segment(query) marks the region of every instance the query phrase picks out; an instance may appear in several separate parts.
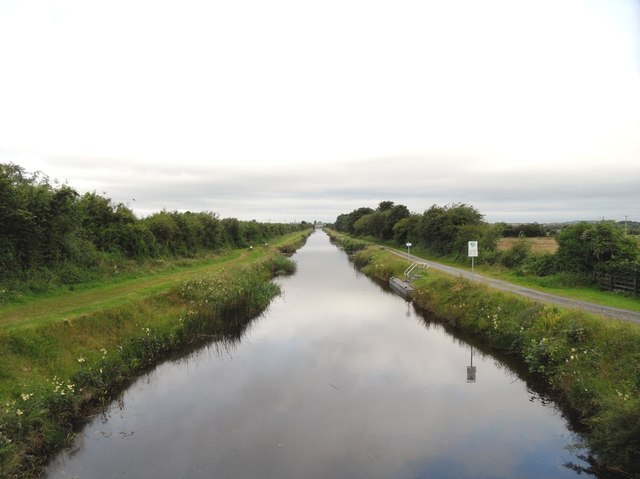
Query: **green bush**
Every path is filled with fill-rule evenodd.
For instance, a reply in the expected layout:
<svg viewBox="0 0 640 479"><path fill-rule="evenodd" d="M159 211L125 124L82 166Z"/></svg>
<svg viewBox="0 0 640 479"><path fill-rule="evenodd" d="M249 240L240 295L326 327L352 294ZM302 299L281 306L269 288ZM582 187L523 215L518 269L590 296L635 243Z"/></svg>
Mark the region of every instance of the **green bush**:
<svg viewBox="0 0 640 479"><path fill-rule="evenodd" d="M569 272L560 272L545 276L536 281L543 287L556 288L567 288L586 287L593 284L593 276L588 274Z"/></svg>
<svg viewBox="0 0 640 479"><path fill-rule="evenodd" d="M355 239L330 231L328 233L330 238L332 242L337 243L343 250L349 254L353 254L369 246L367 242Z"/></svg>
<svg viewBox="0 0 640 479"><path fill-rule="evenodd" d="M294 274L296 270L296 263L285 257L281 255L273 255L263 262L264 265L272 276L276 276L289 275Z"/></svg>
<svg viewBox="0 0 640 479"><path fill-rule="evenodd" d="M491 250L483 251L482 255L477 258L477 264L496 265L501 264L502 258L502 252L496 249ZM468 258L465 258L465 263L468 262Z"/></svg>
<svg viewBox="0 0 640 479"><path fill-rule="evenodd" d="M342 247L347 253L352 254L365 248L369 245L367 242L346 238L340 243Z"/></svg>
<svg viewBox="0 0 640 479"><path fill-rule="evenodd" d="M557 237L558 241L558 261L563 270L589 274L593 272L604 264L628 261L637 261L640 253L640 245L632 238L624 234L624 230L612 223L603 221L595 224L581 223L567 227L560 231Z"/></svg>
<svg viewBox="0 0 640 479"><path fill-rule="evenodd" d="M635 471L635 475L630 474L625 477L637 477L640 470L640 400L637 396L633 397L620 393L613 400L615 404L606 405L598 416L591 422L592 428L589 443L598 452L600 460L606 464L623 465L625 471Z"/></svg>
<svg viewBox="0 0 640 479"><path fill-rule="evenodd" d="M372 261L373 257L372 252L368 249L363 249L358 251L357 251L353 257L353 261L355 266L360 269L368 265Z"/></svg>
<svg viewBox="0 0 640 479"><path fill-rule="evenodd" d="M520 237L511 248L501 253L501 263L508 268L517 268L524 264L531 254L531 246L524 237Z"/></svg>
<svg viewBox="0 0 640 479"><path fill-rule="evenodd" d="M81 266L71 263L65 262L58 268L57 273L58 280L61 284L68 285L77 284L81 282L89 280L90 276L90 272Z"/></svg>
<svg viewBox="0 0 640 479"><path fill-rule="evenodd" d="M531 275L543 277L544 276L548 276L556 272L558 267L555 255L550 253L545 253L541 254L530 254L520 266L520 272L525 275Z"/></svg>

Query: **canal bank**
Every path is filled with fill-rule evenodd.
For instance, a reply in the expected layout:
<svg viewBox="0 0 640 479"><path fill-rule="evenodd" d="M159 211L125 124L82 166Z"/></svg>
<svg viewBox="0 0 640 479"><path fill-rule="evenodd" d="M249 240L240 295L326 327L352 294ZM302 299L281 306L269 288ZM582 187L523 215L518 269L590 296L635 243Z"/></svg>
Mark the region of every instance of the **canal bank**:
<svg viewBox="0 0 640 479"><path fill-rule="evenodd" d="M540 304L506 293L493 290L464 279L438 273L431 269L414 282L414 303L431 312L455 329L477 337L484 345L512 356L553 389L556 398L571 414L579 418L585 430L584 437L593 454L590 460L593 470L604 477L640 477L640 328L634 324L600 317L576 310ZM379 247L363 245L353 256L354 263L363 273L385 284L392 276L400 276L407 265L406 261ZM333 240L340 243L341 237L332 234Z"/></svg>
<svg viewBox="0 0 640 479"><path fill-rule="evenodd" d="M577 478L577 473L566 464L582 464L576 453L565 448L577 440L556 408L537 394L526 380L497 359L459 337L450 335L444 326L422 318L405 300L385 291L353 268L345 254L330 244L325 234L315 233L295 256L297 274L276 280L283 292L260 318L254 321L233 344L215 342L177 361L167 361L134 383L121 397L79 433L73 450L56 458L49 468L47 479L129 477L174 478L178 477L261 478L302 477L316 479L329 477L376 478L456 477L463 478L525 477L530 478ZM476 368L475 381L467 375L470 367Z"/></svg>
<svg viewBox="0 0 640 479"><path fill-rule="evenodd" d="M253 250L243 263L212 269L210 273L154 295L112 306L98 312L83 314L63 320L34 323L26 327L0 330L0 378L4 392L0 406L0 478L37 478L47 457L71 441L75 428L98 407L128 385L132 379L175 352L222 337L234 337L239 335L247 321L264 310L280 290L270 280L275 276L294 272L296 266L272 248L259 252ZM298 248L304 243L304 235L297 235L286 248Z"/></svg>

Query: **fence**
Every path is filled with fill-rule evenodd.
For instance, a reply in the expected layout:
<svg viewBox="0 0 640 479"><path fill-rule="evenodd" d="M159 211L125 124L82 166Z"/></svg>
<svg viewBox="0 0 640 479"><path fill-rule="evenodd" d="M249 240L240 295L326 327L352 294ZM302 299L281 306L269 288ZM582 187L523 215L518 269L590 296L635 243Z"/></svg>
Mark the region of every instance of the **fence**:
<svg viewBox="0 0 640 479"><path fill-rule="evenodd" d="M605 273L601 273L596 278L598 283L601 287L610 291L622 291L632 293L635 295L640 295L640 274L630 275L620 275Z"/></svg>

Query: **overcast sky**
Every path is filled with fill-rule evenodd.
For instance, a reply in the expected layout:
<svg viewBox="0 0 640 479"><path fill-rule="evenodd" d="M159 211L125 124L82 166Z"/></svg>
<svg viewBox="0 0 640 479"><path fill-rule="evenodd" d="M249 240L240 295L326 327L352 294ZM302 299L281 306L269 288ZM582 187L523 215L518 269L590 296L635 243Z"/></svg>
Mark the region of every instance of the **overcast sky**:
<svg viewBox="0 0 640 479"><path fill-rule="evenodd" d="M40 171L83 192L93 190L127 204L140 216L161 210L213 211L224 217L278 221L305 220L333 221L338 214L389 199L420 213L434 203L466 202L475 206L491 221L546 221L608 218L640 221L640 0L447 0L427 1L280 0L176 1L150 0L0 0L0 162L13 162L30 171Z"/></svg>

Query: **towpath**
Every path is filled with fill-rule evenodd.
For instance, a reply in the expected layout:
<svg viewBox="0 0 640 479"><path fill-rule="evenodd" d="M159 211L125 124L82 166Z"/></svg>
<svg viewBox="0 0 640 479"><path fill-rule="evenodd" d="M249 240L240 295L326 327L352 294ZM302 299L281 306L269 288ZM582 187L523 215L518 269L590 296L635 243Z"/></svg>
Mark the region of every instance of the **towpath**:
<svg viewBox="0 0 640 479"><path fill-rule="evenodd" d="M269 246L231 250L220 256L186 265L181 267L177 266L164 270L120 281L114 279L76 291L60 291L38 298L34 298L22 303L14 303L0 306L0 328L28 327L40 322L53 321L85 314L115 306L131 300L153 296L187 280L216 272L226 267L231 267L237 264L254 262L265 256L267 251L275 251L276 247L291 241L301 233L293 233L273 239Z"/></svg>
<svg viewBox="0 0 640 479"><path fill-rule="evenodd" d="M16 303L0 307L0 328L7 327L23 327L32 325L37 322L56 320L88 313L114 306L135 299L139 299L156 294L188 279L217 271L222 268L245 260L250 255L244 251L235 250L228 254L216 259L194 266L163 271L118 282L98 284L85 290L69 292L58 292L47 297L37 298L24 303Z"/></svg>
<svg viewBox="0 0 640 479"><path fill-rule="evenodd" d="M413 255L407 256L407 252L403 252L389 248L385 248L387 251L410 261L427 263L430 267L448 274L461 277L473 281L484 284L492 288L515 293L533 300L546 303L556 304L565 307L580 309L591 313L623 320L631 321L640 324L640 312L606 306L585 301L568 298L543 292L500 280L488 277L462 269L453 267L432 261L428 261Z"/></svg>

